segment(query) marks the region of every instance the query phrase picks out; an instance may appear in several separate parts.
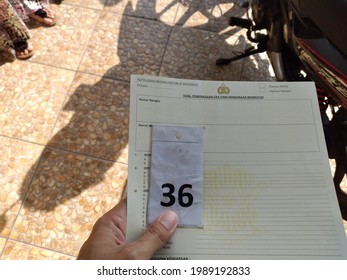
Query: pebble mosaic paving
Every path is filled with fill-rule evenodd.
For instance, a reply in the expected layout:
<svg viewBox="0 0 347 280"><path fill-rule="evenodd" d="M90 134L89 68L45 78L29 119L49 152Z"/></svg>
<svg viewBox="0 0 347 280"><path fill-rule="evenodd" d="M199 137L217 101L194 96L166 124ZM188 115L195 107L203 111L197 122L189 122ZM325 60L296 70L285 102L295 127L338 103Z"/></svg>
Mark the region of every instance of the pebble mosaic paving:
<svg viewBox="0 0 347 280"><path fill-rule="evenodd" d="M246 16L240 6L241 0L228 1L214 0L67 0L55 5L53 0L51 6L59 19L55 27L45 28L33 22L28 23L35 52L34 56L27 61L0 62L0 259L74 259L96 220L119 201L125 188L127 176L128 124L129 104L129 83L131 74L161 75L170 77L215 80L273 80L273 73L265 54L241 60L228 66L217 67L214 62L220 56L229 56L246 48L245 31L228 26L228 16Z"/></svg>

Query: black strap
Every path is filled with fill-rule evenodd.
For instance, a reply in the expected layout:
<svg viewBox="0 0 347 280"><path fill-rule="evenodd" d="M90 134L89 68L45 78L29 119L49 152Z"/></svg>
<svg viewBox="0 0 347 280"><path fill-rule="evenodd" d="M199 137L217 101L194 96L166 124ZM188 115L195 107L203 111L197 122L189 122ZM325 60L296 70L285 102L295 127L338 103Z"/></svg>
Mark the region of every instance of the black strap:
<svg viewBox="0 0 347 280"><path fill-rule="evenodd" d="M28 48L28 44L26 40L20 40L18 41L17 41L13 43L14 47L15 50L18 51L23 51L27 49Z"/></svg>
<svg viewBox="0 0 347 280"><path fill-rule="evenodd" d="M40 9L35 12L33 13L36 15L41 17L42 18L47 18L47 13L44 9Z"/></svg>

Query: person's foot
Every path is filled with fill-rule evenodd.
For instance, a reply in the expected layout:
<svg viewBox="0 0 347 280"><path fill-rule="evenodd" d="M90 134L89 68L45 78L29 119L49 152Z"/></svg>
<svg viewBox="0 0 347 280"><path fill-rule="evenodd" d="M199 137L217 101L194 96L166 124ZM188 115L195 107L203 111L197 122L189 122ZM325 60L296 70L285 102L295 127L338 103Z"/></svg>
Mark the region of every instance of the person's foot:
<svg viewBox="0 0 347 280"><path fill-rule="evenodd" d="M32 42L26 41L22 41L24 42L19 42L15 44L15 48L16 58L22 60L30 58L34 53L33 47L31 43Z"/></svg>
<svg viewBox="0 0 347 280"><path fill-rule="evenodd" d="M29 17L38 22L48 27L54 26L56 24L56 20L55 15L53 11L46 7L41 9L40 9L33 13L29 15Z"/></svg>

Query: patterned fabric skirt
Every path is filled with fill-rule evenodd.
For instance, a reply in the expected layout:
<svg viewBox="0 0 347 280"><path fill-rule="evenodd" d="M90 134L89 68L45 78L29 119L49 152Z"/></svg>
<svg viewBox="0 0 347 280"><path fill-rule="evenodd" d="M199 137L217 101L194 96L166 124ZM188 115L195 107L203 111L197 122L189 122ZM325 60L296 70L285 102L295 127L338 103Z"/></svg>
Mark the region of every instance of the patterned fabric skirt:
<svg viewBox="0 0 347 280"><path fill-rule="evenodd" d="M7 55L11 52L14 57L14 52L13 50L14 46L13 44L17 42L28 40L30 38L30 34L28 29L17 13L11 5L9 0L0 0L0 56L2 56L5 52Z"/></svg>
<svg viewBox="0 0 347 280"><path fill-rule="evenodd" d="M40 9L49 5L49 0L8 0L12 5L20 16L24 21L28 21L29 20L29 16L28 15L35 12Z"/></svg>

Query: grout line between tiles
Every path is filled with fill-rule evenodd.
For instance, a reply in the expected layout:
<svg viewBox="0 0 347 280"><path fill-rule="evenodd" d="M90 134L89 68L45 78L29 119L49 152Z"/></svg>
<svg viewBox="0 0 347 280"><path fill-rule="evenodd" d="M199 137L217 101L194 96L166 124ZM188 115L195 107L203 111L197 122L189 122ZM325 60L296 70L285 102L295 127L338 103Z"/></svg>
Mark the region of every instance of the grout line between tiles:
<svg viewBox="0 0 347 280"><path fill-rule="evenodd" d="M130 81L126 80L119 79L107 76L102 75L95 73L91 73L86 71L82 71L77 69L76 70L63 67L49 64L41 62L33 61L23 61L23 63L29 63L33 64L42 65L62 70L70 71L71 72L75 72L74 79L75 77L75 75L79 73L85 74L97 77L108 79L116 81L125 83L130 84ZM71 84L67 91L68 92L69 92L71 88Z"/></svg>
<svg viewBox="0 0 347 280"><path fill-rule="evenodd" d="M107 79L109 79L113 81L125 83L130 84L130 81L128 80L119 79L103 75L95 74L97 73L92 73L85 71L78 70L77 73L79 73L93 76L102 78Z"/></svg>
<svg viewBox="0 0 347 280"><path fill-rule="evenodd" d="M99 157L83 153L69 150L64 149L60 148L58 148L50 146L45 146L45 148L50 150L62 152L67 153L72 153L78 155L87 157L91 159L104 161L105 162L111 163L116 164L114 163L120 164L125 166L129 165L127 163L116 161L118 160L112 160L106 159Z"/></svg>
<svg viewBox="0 0 347 280"><path fill-rule="evenodd" d="M31 176L30 180L26 183L25 187L25 191L23 197L18 199L22 200L21 201L20 206L11 228L8 235L8 237L9 239L15 226L17 220L23 207L24 201L25 201L28 194L28 191L32 183L36 173L38 167L41 162L42 156L42 152L37 160L36 158L35 165L35 167L31 175ZM18 200L17 201L18 203Z"/></svg>
<svg viewBox="0 0 347 280"><path fill-rule="evenodd" d="M74 72L76 72L76 70L72 69L59 66L46 63L42 62L26 60L27 61L22 61L22 63L33 64L41 65L54 68L58 69L63 70Z"/></svg>
<svg viewBox="0 0 347 280"><path fill-rule="evenodd" d="M171 37L172 29L173 31L174 26L170 27L170 30L167 40L164 50L161 60L160 65L158 72L158 75L159 77L162 70L163 63L167 50Z"/></svg>
<svg viewBox="0 0 347 280"><path fill-rule="evenodd" d="M2 257L2 255L4 252L6 246L9 238L7 237L8 238L0 236L1 238L5 239L5 242L3 247L0 251L0 261Z"/></svg>
<svg viewBox="0 0 347 280"><path fill-rule="evenodd" d="M23 244L38 248L45 250L51 251L57 253L71 257L75 258L78 256L73 255L63 252L59 251L49 248L45 247L30 243L23 241L17 240L12 238L8 238L7 242L8 241L12 241L14 242ZM1 260L1 255L0 258Z"/></svg>
<svg viewBox="0 0 347 280"><path fill-rule="evenodd" d="M62 6L68 6L81 8L97 11L103 11L105 6L105 4L103 4L103 8L101 9L85 6L81 4L67 3L63 3L59 4L51 3L51 5Z"/></svg>
<svg viewBox="0 0 347 280"><path fill-rule="evenodd" d="M101 10L95 23L95 25L94 25L89 37L85 45L85 47L81 56L81 58L78 65L76 69L76 73L78 71L80 67L87 50L88 50L88 47L91 39L100 20L100 18L102 14L105 11Z"/></svg>
<svg viewBox="0 0 347 280"><path fill-rule="evenodd" d="M170 25L175 25L175 20L178 13L178 8L177 8L175 13L173 22L163 21L159 19L143 15L139 15L130 13L126 13L126 12L124 9L123 12L113 11L109 11L105 10L106 5L104 3L104 8L102 11L104 12L116 14L122 16L131 17L135 18L140 19L150 20L154 22L158 22Z"/></svg>
<svg viewBox="0 0 347 280"><path fill-rule="evenodd" d="M180 1L178 1L178 6L177 6L173 21L173 26L177 25L176 24L176 18L177 18L180 7L182 5Z"/></svg>
<svg viewBox="0 0 347 280"><path fill-rule="evenodd" d="M57 113L55 120L50 133L47 140L48 142L51 139L54 133L59 117L62 112L65 105L69 97L69 93L74 82L75 76L76 78L77 71L74 71L74 74L70 84L68 88L65 93L65 97L58 112ZM47 144L45 144L45 147L47 147Z"/></svg>
<svg viewBox="0 0 347 280"><path fill-rule="evenodd" d="M126 166L129 164L115 160L106 159L101 157L99 157L85 153L83 153L76 151L69 150L47 145L47 144L38 143L27 140L5 135L0 134L0 137L2 137L15 140L17 141L21 141L27 143L37 145L50 150L62 152L66 153L70 153L83 156L96 160L100 160L105 162L121 164Z"/></svg>

